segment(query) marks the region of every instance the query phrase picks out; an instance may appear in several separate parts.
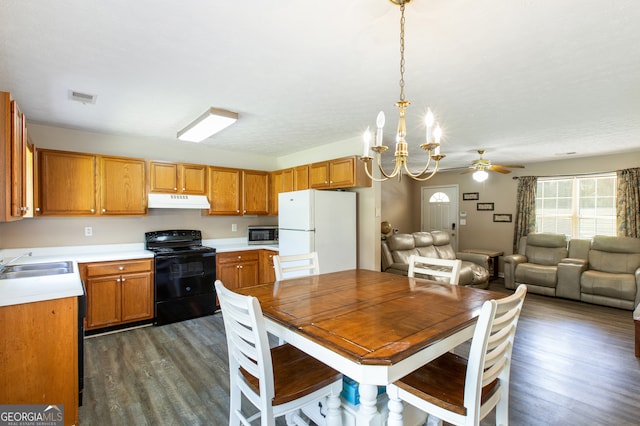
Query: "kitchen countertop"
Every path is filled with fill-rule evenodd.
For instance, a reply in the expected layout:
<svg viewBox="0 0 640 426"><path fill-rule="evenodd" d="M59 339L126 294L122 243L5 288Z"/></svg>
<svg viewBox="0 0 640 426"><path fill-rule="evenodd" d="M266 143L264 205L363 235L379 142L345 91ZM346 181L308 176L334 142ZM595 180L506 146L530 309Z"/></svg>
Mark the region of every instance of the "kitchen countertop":
<svg viewBox="0 0 640 426"><path fill-rule="evenodd" d="M146 258L154 258L153 252L145 249L143 243L134 243L130 244L116 244L85 246L73 246L30 248L4 249L0 250L0 259L5 262L30 252L31 256L24 256L16 260L11 264L37 263L59 261L73 261L73 273L37 277L6 279L0 279L0 306L7 306L82 295L84 292L78 269L78 263L124 260ZM248 245L245 238L203 240L203 245L215 248L217 252L224 252L261 249L278 250L278 245Z"/></svg>

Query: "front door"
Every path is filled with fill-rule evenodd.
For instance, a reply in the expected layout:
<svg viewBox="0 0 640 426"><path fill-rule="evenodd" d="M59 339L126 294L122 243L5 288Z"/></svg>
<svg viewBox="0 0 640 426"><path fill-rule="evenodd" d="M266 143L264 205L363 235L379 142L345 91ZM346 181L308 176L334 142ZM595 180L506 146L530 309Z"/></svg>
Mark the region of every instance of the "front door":
<svg viewBox="0 0 640 426"><path fill-rule="evenodd" d="M459 190L458 185L449 185L447 186L434 186L422 188L421 204L422 208L421 221L421 231L428 231L441 230L449 233L452 247L456 252L458 247L458 238L457 234L458 224L458 194Z"/></svg>

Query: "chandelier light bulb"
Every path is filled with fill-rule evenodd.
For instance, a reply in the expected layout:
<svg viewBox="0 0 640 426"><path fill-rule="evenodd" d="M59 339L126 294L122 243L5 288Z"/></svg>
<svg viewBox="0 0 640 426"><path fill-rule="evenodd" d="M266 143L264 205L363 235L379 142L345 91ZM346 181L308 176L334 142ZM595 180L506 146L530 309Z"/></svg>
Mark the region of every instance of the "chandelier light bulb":
<svg viewBox="0 0 640 426"><path fill-rule="evenodd" d="M364 147L363 153L363 157L368 157L369 155L371 137L371 133L369 127L367 127L367 128L363 135Z"/></svg>
<svg viewBox="0 0 640 426"><path fill-rule="evenodd" d="M385 115L383 111L380 111L377 116L376 121L377 130L376 133L376 139L375 144L376 146L380 146L382 145L383 135L383 128L385 124Z"/></svg>
<svg viewBox="0 0 640 426"><path fill-rule="evenodd" d="M442 130L439 124L436 124L436 126L433 133L435 143L438 143L439 145L441 138L442 134Z"/></svg>

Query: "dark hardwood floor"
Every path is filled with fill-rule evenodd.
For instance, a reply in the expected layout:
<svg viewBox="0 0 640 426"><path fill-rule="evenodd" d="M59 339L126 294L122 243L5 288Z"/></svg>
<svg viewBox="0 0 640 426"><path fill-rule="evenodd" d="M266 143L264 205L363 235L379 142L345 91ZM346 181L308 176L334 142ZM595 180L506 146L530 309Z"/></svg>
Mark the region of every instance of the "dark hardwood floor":
<svg viewBox="0 0 640 426"><path fill-rule="evenodd" d="M528 294L517 331L513 355L510 393L510 420L512 425L640 425L640 359L634 357L634 325L630 311ZM220 313L211 316L158 327L148 327L89 338L85 343L85 381L84 404L80 409L81 425L226 425L228 421L228 374L226 341ZM499 279L490 285L493 290L505 291ZM481 424L491 425L494 417L492 413Z"/></svg>

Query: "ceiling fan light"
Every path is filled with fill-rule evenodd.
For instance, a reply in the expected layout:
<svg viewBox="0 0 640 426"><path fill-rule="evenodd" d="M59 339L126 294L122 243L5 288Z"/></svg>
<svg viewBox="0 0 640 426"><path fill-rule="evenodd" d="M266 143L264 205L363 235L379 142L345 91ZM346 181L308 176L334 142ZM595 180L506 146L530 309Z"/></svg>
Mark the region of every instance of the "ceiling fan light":
<svg viewBox="0 0 640 426"><path fill-rule="evenodd" d="M483 182L487 180L488 176L488 172L487 172L484 170L478 170L474 172L472 176L475 181L479 182Z"/></svg>

